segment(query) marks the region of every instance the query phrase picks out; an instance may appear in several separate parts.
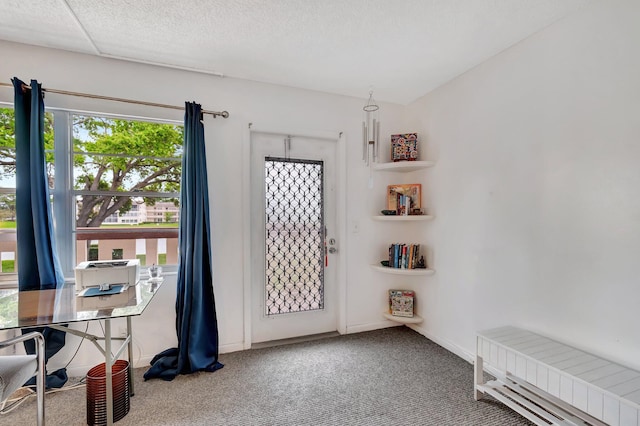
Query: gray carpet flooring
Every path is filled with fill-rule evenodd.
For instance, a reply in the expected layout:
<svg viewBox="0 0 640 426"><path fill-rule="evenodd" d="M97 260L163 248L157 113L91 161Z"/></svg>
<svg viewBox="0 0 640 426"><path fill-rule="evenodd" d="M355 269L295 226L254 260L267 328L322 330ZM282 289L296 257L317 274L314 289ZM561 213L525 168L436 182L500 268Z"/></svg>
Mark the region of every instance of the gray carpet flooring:
<svg viewBox="0 0 640 426"><path fill-rule="evenodd" d="M381 425L487 425L491 426L530 425L527 421L498 402L489 399L477 402L473 398L473 366L405 326L393 328L220 355L220 360L226 366L217 372L183 375L170 382L158 380L143 381L144 369L135 369L136 394L131 399L131 411L116 425L228 425L287 426L320 425L368 426ZM79 389L48 394L46 399L47 425L86 425L86 389ZM0 417L0 425L35 425L35 398L31 398L15 410Z"/></svg>

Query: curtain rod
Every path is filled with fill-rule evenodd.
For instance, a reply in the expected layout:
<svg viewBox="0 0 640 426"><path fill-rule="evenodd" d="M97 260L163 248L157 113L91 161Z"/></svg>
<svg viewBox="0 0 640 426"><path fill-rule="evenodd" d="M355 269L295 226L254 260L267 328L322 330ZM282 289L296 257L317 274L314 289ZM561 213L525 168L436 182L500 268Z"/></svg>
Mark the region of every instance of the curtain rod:
<svg viewBox="0 0 640 426"><path fill-rule="evenodd" d="M96 99L119 102L155 107L180 110L184 110L184 107L172 105L157 103L120 98L90 94L45 88L42 88L42 91L51 93L58 94ZM225 118L229 118L229 113L226 111L210 111L202 109L202 114L211 114L214 118L218 116ZM13 84L9 84L0 82L0 86L13 87ZM23 84L22 86L23 90L31 90L30 86Z"/></svg>

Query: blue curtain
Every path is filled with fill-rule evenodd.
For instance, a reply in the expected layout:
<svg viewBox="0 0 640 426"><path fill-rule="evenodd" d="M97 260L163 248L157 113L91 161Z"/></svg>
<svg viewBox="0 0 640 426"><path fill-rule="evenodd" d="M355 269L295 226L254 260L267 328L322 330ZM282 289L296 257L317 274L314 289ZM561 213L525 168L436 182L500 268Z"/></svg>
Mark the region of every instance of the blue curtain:
<svg viewBox="0 0 640 426"><path fill-rule="evenodd" d="M19 290L56 289L65 284L53 237L53 224L50 205L48 178L45 167L44 138L44 104L41 86L36 80L31 80L31 90L24 90L25 85L20 79L13 78L14 90L16 161L16 201L18 274Z"/></svg>
<svg viewBox="0 0 640 426"><path fill-rule="evenodd" d="M35 80L31 80L30 88L17 78L13 78L14 92L16 161L16 207L17 229L17 258L19 291L55 289L64 286L64 279L53 236L53 223L50 206L49 190L44 147L44 103L41 85ZM38 328L24 331L39 331L44 334L46 350L45 362L64 346L66 333L48 328ZM61 369L47 376L47 387L61 387L67 380L66 369ZM25 341L26 352L31 354L35 353L34 343Z"/></svg>
<svg viewBox="0 0 640 426"><path fill-rule="evenodd" d="M176 329L178 340L178 347L169 349L157 355L151 362L152 367L144 374L144 380L157 377L170 381L178 374L186 374L198 371L214 371L224 367L218 360L218 331L212 280L208 187L205 150L204 131L200 104L186 102L180 202L181 200L179 239L179 260L177 282L176 311Z"/></svg>

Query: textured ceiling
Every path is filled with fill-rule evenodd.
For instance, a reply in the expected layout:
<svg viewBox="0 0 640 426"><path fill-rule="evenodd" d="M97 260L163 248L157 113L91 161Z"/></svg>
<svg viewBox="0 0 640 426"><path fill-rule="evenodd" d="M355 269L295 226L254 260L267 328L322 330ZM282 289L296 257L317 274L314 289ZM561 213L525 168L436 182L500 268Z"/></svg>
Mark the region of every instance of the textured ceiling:
<svg viewBox="0 0 640 426"><path fill-rule="evenodd" d="M0 5L0 39L97 55L189 69L226 76L365 98L373 87L375 99L406 104L516 43L594 0L192 0L1 0Z"/></svg>

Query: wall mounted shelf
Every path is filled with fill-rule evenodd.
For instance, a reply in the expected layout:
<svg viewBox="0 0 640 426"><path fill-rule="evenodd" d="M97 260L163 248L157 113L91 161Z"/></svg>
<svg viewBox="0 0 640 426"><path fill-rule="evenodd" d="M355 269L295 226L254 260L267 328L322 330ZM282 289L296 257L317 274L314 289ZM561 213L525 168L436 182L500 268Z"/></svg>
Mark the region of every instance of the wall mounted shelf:
<svg viewBox="0 0 640 426"><path fill-rule="evenodd" d="M373 163L373 170L379 171L394 172L410 172L425 169L434 166L436 162L430 161L401 161L399 162L377 163Z"/></svg>
<svg viewBox="0 0 640 426"><path fill-rule="evenodd" d="M377 271L382 272L389 274L401 275L412 276L424 276L431 275L435 274L435 270L431 269L406 269L386 267L381 265L371 264L370 267Z"/></svg>
<svg viewBox="0 0 640 426"><path fill-rule="evenodd" d="M376 172L394 173L399 174L420 171L434 166L436 162L430 161L398 161L400 162L373 163L372 168ZM372 220L379 222L386 222L403 223L405 227L421 229L425 227L416 224L433 220L435 216L427 215L384 215L380 214L372 216ZM410 277L410 276L419 277L429 276L435 274L435 270L431 269L406 269L386 267L378 263L370 264L371 268L380 273ZM388 320L402 324L418 324L423 322L423 318L414 314L414 317L404 317L391 315L388 311L381 314ZM412 179L420 177L416 181L424 180L424 176L417 176L411 177L404 177ZM420 253L426 258L426 249ZM395 230L396 226L390 226Z"/></svg>
<svg viewBox="0 0 640 426"><path fill-rule="evenodd" d="M400 215L376 215L371 217L372 219L378 221L396 222L419 221L426 221L433 220L435 216L429 215L406 215L408 216Z"/></svg>
<svg viewBox="0 0 640 426"><path fill-rule="evenodd" d="M383 316L387 319L396 322L406 324L416 324L421 323L423 322L423 318L414 314L414 316L412 317L406 317L394 316L388 313L384 312L383 311Z"/></svg>

